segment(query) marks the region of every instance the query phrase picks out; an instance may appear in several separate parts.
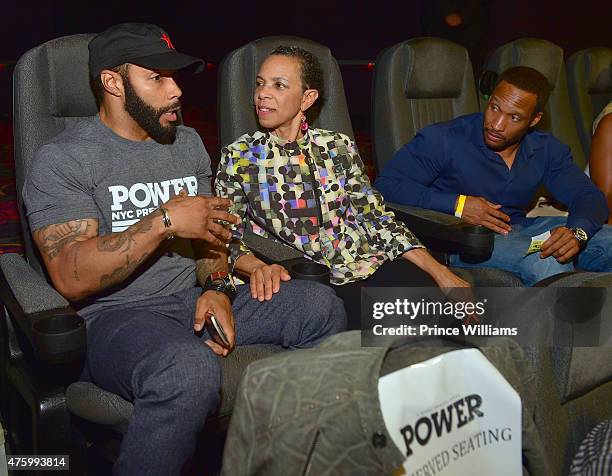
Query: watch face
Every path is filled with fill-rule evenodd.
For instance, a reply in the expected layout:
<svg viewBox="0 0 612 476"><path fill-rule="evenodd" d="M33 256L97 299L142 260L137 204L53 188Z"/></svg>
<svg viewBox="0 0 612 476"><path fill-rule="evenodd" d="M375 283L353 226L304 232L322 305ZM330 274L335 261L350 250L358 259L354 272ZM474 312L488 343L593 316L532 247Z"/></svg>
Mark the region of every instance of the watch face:
<svg viewBox="0 0 612 476"><path fill-rule="evenodd" d="M587 234L586 233L583 229L579 228L577 228L573 230L576 238L579 242L586 242L588 238Z"/></svg>
<svg viewBox="0 0 612 476"><path fill-rule="evenodd" d="M225 275L221 276L215 276L211 275L209 279L210 279L211 284L220 285L234 289L235 287L234 281L229 273L225 273Z"/></svg>
<svg viewBox="0 0 612 476"><path fill-rule="evenodd" d="M212 272L207 279L208 281L218 283L218 282L225 283L229 282L231 283L233 282L232 278L230 274L226 272Z"/></svg>

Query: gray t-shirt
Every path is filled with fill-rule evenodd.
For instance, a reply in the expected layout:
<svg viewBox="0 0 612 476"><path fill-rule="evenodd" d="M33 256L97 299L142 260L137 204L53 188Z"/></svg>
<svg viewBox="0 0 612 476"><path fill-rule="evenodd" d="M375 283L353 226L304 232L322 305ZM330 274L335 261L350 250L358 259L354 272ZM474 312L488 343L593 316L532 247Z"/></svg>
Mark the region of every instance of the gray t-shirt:
<svg viewBox="0 0 612 476"><path fill-rule="evenodd" d="M125 139L117 135L100 121L99 116L87 118L61 133L38 151L25 181L23 196L31 229L35 231L48 225L81 219L94 219L98 221L100 235L122 231L156 209L179 192L182 185L189 195L211 195L211 168L209 157L199 136L192 128L178 126L175 143L165 146L154 141L136 142ZM192 248L188 240L175 239L160 246L156 255L123 283L85 303L79 313L84 315L112 305L146 299L152 296L168 295L196 285L195 264Z"/></svg>

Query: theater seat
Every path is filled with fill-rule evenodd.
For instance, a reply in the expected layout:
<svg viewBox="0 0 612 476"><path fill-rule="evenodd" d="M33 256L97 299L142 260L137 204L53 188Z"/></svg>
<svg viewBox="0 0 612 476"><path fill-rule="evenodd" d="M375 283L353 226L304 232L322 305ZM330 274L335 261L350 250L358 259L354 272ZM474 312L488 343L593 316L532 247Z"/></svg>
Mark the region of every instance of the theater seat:
<svg viewBox="0 0 612 476"><path fill-rule="evenodd" d="M383 51L377 59L373 86L372 123L374 155L379 173L399 148L411 140L420 129L432 123L446 121L464 114L478 112L477 93L471 64L466 48L444 39L426 37L413 39L397 44ZM389 207L416 232L428 247L448 253L458 253L468 261L484 261L493 248L493 231L471 225L453 216L430 210L423 210L389 202ZM492 269L454 270L476 286L522 286L521 281L511 273ZM424 216L447 224L448 237L443 231L428 229L427 224L419 221ZM447 243L440 243L440 238L444 238ZM477 251L479 247L487 253Z"/></svg>
<svg viewBox="0 0 612 476"><path fill-rule="evenodd" d="M594 120L601 111L612 99L612 48L596 47L579 51L573 54L567 62L567 77L570 100L578 133L585 156L588 157L593 132L592 128Z"/></svg>
<svg viewBox="0 0 612 476"><path fill-rule="evenodd" d="M485 68L500 74L505 70L514 66L529 66L539 71L546 77L553 89L541 120L536 128L551 133L557 138L570 147L576 164L582 169L586 168L587 158L580 143L569 98L563 51L560 47L546 40L531 38L524 38L506 44L500 47L487 58Z"/></svg>
<svg viewBox="0 0 612 476"><path fill-rule="evenodd" d="M379 55L376 64L373 89L372 118L373 141L376 164L379 173L395 153L399 149L413 138L420 129L436 122L446 121L461 115L478 112L479 108L472 67L467 50L463 47L445 39L425 37L412 39L392 46Z"/></svg>
<svg viewBox="0 0 612 476"><path fill-rule="evenodd" d="M25 257L15 254L0 255L0 296L2 303L0 333L3 357L1 361L2 388L0 399L4 415L10 415L9 422L12 432L19 432L20 446L12 448L16 453L55 454L68 454L73 446L70 410L85 420L120 431L125 431L131 412L130 403L91 384L73 383L79 374L85 352L86 332L84 321L50 285L32 240L21 196L24 179L35 153L41 145L63 130L70 127L84 117L97 114L97 107L89 84L87 44L93 35L74 35L49 41L25 53L16 64L14 76L14 127L17 194L26 253ZM250 361L281 350L281 346L239 346L229 359L223 359L224 373L222 407L219 414L207 423L207 429L222 430L228 419L240 374Z"/></svg>
<svg viewBox="0 0 612 476"><path fill-rule="evenodd" d="M300 46L313 54L319 61L323 72L325 88L325 102L312 126L343 133L354 139L354 136L345 96L343 82L338 64L327 47L308 39L291 36L272 36L256 40L229 53L223 60L219 69L218 98L219 136L221 146L226 146L245 133L251 133L259 128L253 105L253 94L256 74L265 57L276 47L282 45Z"/></svg>

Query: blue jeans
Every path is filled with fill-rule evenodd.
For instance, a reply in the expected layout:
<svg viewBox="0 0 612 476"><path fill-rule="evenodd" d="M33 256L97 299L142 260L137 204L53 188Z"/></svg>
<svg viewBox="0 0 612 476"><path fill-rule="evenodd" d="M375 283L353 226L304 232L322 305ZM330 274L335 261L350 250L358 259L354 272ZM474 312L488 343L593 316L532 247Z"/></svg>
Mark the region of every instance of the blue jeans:
<svg viewBox="0 0 612 476"><path fill-rule="evenodd" d="M196 438L206 419L218 407L221 382L220 358L202 341L208 338L207 332L200 338L193 333L193 324L196 302L201 293L201 288L192 288L176 294L108 308L86 317L87 327L87 359L83 378L134 403L134 411L121 445L120 455L114 467L114 474L139 475L178 475L182 466L195 449ZM289 348L312 347L325 337L344 330L346 318L342 302L330 287L311 282L294 280L282 283L280 292L270 301L259 302L251 298L248 285L239 286L238 295L233 305L237 344L280 344Z"/></svg>
<svg viewBox="0 0 612 476"><path fill-rule="evenodd" d="M495 268L504 270L518 275L526 286L530 286L547 277L563 272L573 271L575 267L583 270L601 272L612 272L612 226L606 225L589 240L585 249L580 252L574 260L564 264L560 263L552 256L545 259L541 259L538 252L524 256L531 242L531 237L535 236L557 227L566 225L567 217L536 217L526 219L525 223L512 225L512 231L506 236L496 234L492 256L486 261L474 264L463 262L458 255L450 255L450 266L466 268Z"/></svg>

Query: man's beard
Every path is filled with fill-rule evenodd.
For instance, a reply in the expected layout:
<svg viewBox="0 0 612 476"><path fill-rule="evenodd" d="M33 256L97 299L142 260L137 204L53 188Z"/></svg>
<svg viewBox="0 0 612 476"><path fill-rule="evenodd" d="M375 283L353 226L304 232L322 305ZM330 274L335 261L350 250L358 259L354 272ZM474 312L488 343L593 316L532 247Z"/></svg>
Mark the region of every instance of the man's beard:
<svg viewBox="0 0 612 476"><path fill-rule="evenodd" d="M482 131L484 140L487 147L491 150L495 152L499 152L503 151L508 148L521 141L525 133L518 134L514 136L508 136L504 134L500 134L493 130L488 128L485 126ZM491 132L492 134L496 135L502 139L500 142L494 143L491 144L487 142L486 136L487 132Z"/></svg>
<svg viewBox="0 0 612 476"><path fill-rule="evenodd" d="M162 144L171 144L175 142L178 120L169 124L168 126L162 126L160 122L161 116L166 112L177 109L181 104L177 101L172 105L162 108L156 109L145 102L136 92L132 86L128 78L124 78L125 98L125 103L124 108L136 123L155 141Z"/></svg>

